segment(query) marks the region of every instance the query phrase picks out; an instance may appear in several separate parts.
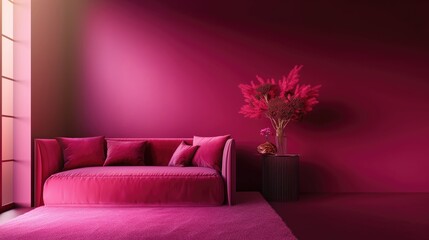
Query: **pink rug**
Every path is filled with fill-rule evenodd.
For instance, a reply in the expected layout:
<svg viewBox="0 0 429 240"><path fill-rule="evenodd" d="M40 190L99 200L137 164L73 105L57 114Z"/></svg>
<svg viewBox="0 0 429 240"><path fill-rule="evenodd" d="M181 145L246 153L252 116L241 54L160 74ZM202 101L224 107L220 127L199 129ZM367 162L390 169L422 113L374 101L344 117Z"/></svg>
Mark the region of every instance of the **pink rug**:
<svg viewBox="0 0 429 240"><path fill-rule="evenodd" d="M286 225L259 193L254 192L238 193L238 204L232 207L227 206L213 207L147 207L143 208L137 207L39 207L12 220L0 226L0 239L11 239L15 240L30 239L50 240L55 239L69 240L84 239L98 240L121 239L215 239L267 239L271 240L284 239L296 239Z"/></svg>

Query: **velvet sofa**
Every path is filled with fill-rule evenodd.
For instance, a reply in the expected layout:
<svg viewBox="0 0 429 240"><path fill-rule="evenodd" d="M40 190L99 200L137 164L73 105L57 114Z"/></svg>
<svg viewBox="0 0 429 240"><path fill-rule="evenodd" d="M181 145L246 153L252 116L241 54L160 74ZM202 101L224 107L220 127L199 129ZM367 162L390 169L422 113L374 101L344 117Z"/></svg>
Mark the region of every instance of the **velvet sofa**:
<svg viewBox="0 0 429 240"><path fill-rule="evenodd" d="M167 166L170 159L175 150L182 141L192 144L192 139L188 138L110 138L110 140L121 141L146 141L146 147L144 151L146 166L100 166L79 168L63 171L64 162L60 145L56 139L35 139L35 206L48 205L56 206L61 205L99 205L166 206L211 206L225 204L233 205L234 201L235 187L235 143L233 139L228 139L223 149L221 167L220 171L205 167L173 167Z"/></svg>

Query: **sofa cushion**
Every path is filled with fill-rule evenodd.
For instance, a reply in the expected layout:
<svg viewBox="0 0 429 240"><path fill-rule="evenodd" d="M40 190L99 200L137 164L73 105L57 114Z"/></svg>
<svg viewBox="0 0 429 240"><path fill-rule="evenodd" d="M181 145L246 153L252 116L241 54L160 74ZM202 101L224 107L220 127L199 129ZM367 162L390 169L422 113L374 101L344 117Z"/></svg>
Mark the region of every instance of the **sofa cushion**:
<svg viewBox="0 0 429 240"><path fill-rule="evenodd" d="M183 140L186 144L192 144L192 138L182 138L106 138L107 140L124 141L146 141L145 148L145 153L144 157L145 161L145 165L150 166L168 166L169 163L173 154Z"/></svg>
<svg viewBox="0 0 429 240"><path fill-rule="evenodd" d="M178 146L171 159L169 163L169 166L177 166L182 167L191 165L193 157L195 153L199 146L195 146L189 145L182 141L182 143Z"/></svg>
<svg viewBox="0 0 429 240"><path fill-rule="evenodd" d="M177 148L183 140L179 139L153 139L155 140L148 141L148 150L147 148L145 159L146 159L148 164L146 165L161 166L167 166L169 163L173 154ZM192 144L192 141L186 143L191 144Z"/></svg>
<svg viewBox="0 0 429 240"><path fill-rule="evenodd" d="M70 138L60 137L56 139L59 143L63 152L64 166L63 170L68 170L76 168L92 166L102 166L104 162L105 158L104 151L104 136L97 136L99 137L76 138Z"/></svg>
<svg viewBox="0 0 429 240"><path fill-rule="evenodd" d="M128 166L135 166L140 165L140 166L144 165L144 159L145 141L121 141L107 140L107 157L105 163L104 161L104 166L121 166L119 165Z"/></svg>
<svg viewBox="0 0 429 240"><path fill-rule="evenodd" d="M44 187L43 197L45 205L91 205L95 204L100 205L146 205L150 206L171 205L175 206L204 205L208 206L215 205L221 205L224 201L224 185L222 177L218 172L210 168L192 167L139 166L105 166L103 167L91 167L75 169L54 174L49 177L46 181Z"/></svg>
<svg viewBox="0 0 429 240"><path fill-rule="evenodd" d="M226 142L230 137L230 135L226 135L224 136L208 137L204 137L194 136L193 141L193 145L198 145L199 147L193 158L192 165L201 167L205 167L212 168L220 172L221 168L222 156L223 150Z"/></svg>

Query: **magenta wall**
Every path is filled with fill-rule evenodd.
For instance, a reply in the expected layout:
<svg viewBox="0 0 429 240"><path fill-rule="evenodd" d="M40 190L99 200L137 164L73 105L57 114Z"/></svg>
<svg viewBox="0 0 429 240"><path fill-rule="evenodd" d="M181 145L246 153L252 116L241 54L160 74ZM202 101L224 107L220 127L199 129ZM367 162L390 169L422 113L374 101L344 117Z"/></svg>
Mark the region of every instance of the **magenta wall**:
<svg viewBox="0 0 429 240"><path fill-rule="evenodd" d="M346 4L341 1L321 1L310 4L297 1L203 1L110 1L93 1L88 4L77 39L78 43L73 88L77 90L71 97L75 107L72 115L74 135L105 135L111 137L188 137L194 135L210 136L230 133L237 140L238 154L238 190L252 190L260 188L261 161L255 153L255 147L264 140L258 135L259 129L270 125L267 120L246 119L237 113L243 101L237 85L254 79L256 74L266 77L279 77L287 72L296 64L303 64L302 81L311 84L322 84L320 103L303 122L291 124L287 130L290 151L301 154L301 192L429 192L429 167L427 142L429 134L428 89L428 22L424 9L428 9L427 3L410 3L406 5L356 2Z"/></svg>

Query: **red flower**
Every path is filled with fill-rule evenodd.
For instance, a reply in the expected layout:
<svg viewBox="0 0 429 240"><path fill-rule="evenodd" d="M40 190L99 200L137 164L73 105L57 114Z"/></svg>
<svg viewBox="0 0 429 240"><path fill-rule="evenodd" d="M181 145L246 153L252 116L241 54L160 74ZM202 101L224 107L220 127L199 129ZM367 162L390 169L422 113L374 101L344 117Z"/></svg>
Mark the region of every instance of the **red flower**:
<svg viewBox="0 0 429 240"><path fill-rule="evenodd" d="M273 125L276 130L283 129L292 120L298 120L305 114L311 111L314 105L318 103L317 99L321 85L318 85L313 87L309 85L298 85L299 79L299 72L302 68L302 66L295 66L290 72L287 77L283 76L283 78L277 82L273 79L264 79L258 76L256 76L258 83L255 84L252 80L250 84L240 84L239 87L243 95L245 103L241 108L239 112L246 117L253 118L258 118L264 116L270 119Z"/></svg>

